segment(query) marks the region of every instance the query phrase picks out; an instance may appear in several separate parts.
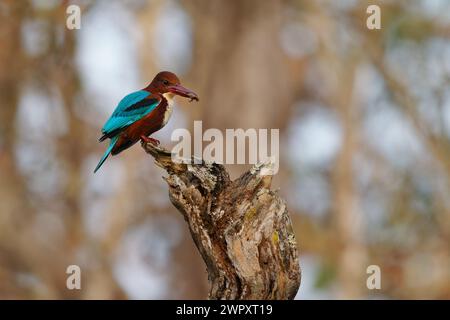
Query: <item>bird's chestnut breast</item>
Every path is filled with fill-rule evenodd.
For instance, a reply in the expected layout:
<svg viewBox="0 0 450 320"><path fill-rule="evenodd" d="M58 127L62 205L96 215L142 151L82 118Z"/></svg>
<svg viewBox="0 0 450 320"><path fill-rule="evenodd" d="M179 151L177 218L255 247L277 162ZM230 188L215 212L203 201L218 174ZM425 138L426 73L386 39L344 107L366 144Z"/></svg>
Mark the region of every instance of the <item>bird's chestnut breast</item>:
<svg viewBox="0 0 450 320"><path fill-rule="evenodd" d="M147 115L141 119L132 124L124 133L128 136L129 139L137 141L140 139L141 135L149 136L149 135L162 128L165 124L165 117L168 106L167 100L163 98L160 104L151 112Z"/></svg>

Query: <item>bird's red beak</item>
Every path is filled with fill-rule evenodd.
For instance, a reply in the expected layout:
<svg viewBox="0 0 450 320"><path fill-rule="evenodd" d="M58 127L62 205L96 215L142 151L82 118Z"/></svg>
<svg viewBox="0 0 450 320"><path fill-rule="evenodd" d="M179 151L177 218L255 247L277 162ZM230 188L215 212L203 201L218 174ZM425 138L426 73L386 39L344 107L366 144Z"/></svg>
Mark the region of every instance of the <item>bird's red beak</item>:
<svg viewBox="0 0 450 320"><path fill-rule="evenodd" d="M184 87L178 84L177 85L173 85L169 87L168 88L169 92L185 97L190 99L190 101L194 100L198 101L199 99L196 93L191 90Z"/></svg>

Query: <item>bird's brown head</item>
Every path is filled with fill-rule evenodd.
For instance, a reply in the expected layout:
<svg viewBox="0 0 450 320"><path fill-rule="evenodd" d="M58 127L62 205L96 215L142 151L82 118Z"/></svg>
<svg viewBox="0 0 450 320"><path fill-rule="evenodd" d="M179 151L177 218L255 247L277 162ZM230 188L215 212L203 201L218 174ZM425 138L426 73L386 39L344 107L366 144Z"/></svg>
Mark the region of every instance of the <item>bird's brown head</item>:
<svg viewBox="0 0 450 320"><path fill-rule="evenodd" d="M186 88L182 86L178 77L174 73L167 71L162 71L157 74L148 87L149 91L153 93L158 93L162 94L167 93L173 93L173 94L188 98L190 99L190 101L194 100L198 101L199 99L196 93L191 90Z"/></svg>

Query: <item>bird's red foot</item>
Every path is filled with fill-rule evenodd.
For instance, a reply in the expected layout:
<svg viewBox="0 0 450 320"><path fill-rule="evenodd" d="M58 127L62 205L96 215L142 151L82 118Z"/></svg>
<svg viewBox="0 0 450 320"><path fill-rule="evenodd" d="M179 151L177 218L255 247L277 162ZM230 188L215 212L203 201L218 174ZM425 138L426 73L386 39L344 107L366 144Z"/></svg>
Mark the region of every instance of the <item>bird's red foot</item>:
<svg viewBox="0 0 450 320"><path fill-rule="evenodd" d="M157 146L160 144L160 141L156 139L142 135L141 134L141 138L142 142L147 143L149 143L153 144Z"/></svg>

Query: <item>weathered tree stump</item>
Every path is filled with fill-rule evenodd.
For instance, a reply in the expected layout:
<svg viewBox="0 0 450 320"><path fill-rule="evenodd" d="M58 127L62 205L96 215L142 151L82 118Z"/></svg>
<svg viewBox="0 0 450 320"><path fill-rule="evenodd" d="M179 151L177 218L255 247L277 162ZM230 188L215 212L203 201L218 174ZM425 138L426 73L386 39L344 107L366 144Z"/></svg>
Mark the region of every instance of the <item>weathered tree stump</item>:
<svg viewBox="0 0 450 320"><path fill-rule="evenodd" d="M301 278L296 242L291 223L285 203L275 192L270 190L271 176L260 174L265 165L257 165L232 182L223 165L212 163L190 164L173 162L169 151L149 143L142 143L144 150L153 156L157 165L165 169L170 176L164 178L168 183L170 200L183 215L188 224L193 239L207 267L208 276L211 286L208 299L293 299L299 287Z"/></svg>

